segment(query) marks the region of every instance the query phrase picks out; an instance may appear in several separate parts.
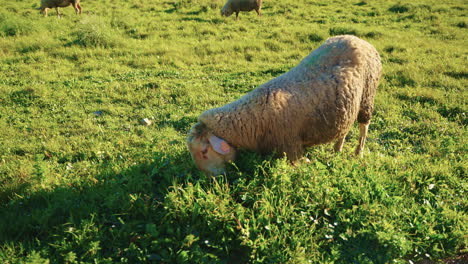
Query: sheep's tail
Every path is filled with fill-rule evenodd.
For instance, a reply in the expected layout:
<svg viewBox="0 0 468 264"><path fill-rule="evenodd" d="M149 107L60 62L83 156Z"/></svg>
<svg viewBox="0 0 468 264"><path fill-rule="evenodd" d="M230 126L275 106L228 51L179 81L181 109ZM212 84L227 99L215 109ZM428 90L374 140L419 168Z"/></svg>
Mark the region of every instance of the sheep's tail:
<svg viewBox="0 0 468 264"><path fill-rule="evenodd" d="M361 99L360 106L357 119L358 123L364 124L368 124L372 117L373 108L374 104L374 99L379 81L381 76L382 67L379 54L374 50L375 54L370 54L370 56L367 68L367 75L365 80L363 94Z"/></svg>

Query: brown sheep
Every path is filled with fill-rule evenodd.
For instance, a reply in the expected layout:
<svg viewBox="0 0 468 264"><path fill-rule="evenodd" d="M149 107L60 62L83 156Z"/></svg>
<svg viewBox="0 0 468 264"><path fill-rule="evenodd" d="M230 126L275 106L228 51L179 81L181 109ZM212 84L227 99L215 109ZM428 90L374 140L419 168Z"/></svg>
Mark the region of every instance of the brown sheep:
<svg viewBox="0 0 468 264"><path fill-rule="evenodd" d="M221 10L221 15L227 17L231 15L235 12L236 14L236 20L238 19L238 15L240 11L249 11L254 10L257 12L258 16L261 16L261 10L262 0L228 0L227 2Z"/></svg>
<svg viewBox="0 0 468 264"><path fill-rule="evenodd" d="M345 137L355 121L359 123L360 136L359 143L355 151L356 156L362 154L373 109L374 98L381 75L382 67L379 54L371 44L354 36L346 35L332 37L288 72L264 84L237 100L224 106L206 111L197 118L199 122L192 127L187 138L188 148L198 168L210 175L223 173L226 162L234 160L237 148L243 148L265 154L272 153L285 154L290 161L294 162L301 158L306 147L325 143L336 140L334 151L341 151Z"/></svg>
<svg viewBox="0 0 468 264"><path fill-rule="evenodd" d="M80 14L82 13L82 9L80 5L80 0L41 0L41 5L40 9L44 16L47 16L48 9L52 8L56 8L57 16L61 18L61 14L59 10L59 7L67 7L71 5L73 6L76 12L76 14Z"/></svg>

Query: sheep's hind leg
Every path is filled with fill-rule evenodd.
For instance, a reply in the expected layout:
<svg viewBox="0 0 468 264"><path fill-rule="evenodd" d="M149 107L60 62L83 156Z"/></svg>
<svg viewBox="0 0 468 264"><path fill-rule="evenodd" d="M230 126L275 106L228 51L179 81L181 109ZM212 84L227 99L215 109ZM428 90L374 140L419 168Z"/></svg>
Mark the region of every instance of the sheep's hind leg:
<svg viewBox="0 0 468 264"><path fill-rule="evenodd" d="M258 16L262 16L261 9L259 8L254 10L256 11Z"/></svg>
<svg viewBox="0 0 468 264"><path fill-rule="evenodd" d="M355 151L355 155L357 156L361 156L362 158L363 154L362 151L363 151L367 135L368 130L369 122L365 123L359 123L359 130L360 134L359 143Z"/></svg>
<svg viewBox="0 0 468 264"><path fill-rule="evenodd" d="M73 6L75 10L76 14L81 14L81 6L77 3L73 5Z"/></svg>

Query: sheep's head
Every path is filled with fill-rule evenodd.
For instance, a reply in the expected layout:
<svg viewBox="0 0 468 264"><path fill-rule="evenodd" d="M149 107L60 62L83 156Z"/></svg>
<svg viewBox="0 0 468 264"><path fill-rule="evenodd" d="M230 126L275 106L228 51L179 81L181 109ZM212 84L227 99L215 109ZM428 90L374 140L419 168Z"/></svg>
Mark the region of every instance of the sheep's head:
<svg viewBox="0 0 468 264"><path fill-rule="evenodd" d="M221 10L221 15L224 16L228 17L229 16L233 14L233 11L231 7L230 9L229 3L225 5Z"/></svg>
<svg viewBox="0 0 468 264"><path fill-rule="evenodd" d="M218 175L224 173L226 163L234 160L236 152L235 148L231 146L224 140L214 135L211 130L202 123L199 122L192 127L187 138L187 145L193 159L198 168L209 175Z"/></svg>

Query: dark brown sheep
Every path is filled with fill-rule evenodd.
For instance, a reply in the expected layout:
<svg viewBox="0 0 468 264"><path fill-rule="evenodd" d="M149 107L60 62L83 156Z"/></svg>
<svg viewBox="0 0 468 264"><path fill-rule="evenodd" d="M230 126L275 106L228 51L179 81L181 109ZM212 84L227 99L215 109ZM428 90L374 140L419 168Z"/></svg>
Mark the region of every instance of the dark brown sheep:
<svg viewBox="0 0 468 264"><path fill-rule="evenodd" d="M71 5L73 6L76 12L76 14L80 14L82 13L82 9L80 5L80 0L41 0L41 5L40 9L44 16L47 16L48 9L52 8L56 8L57 16L60 17L61 15L60 10L59 12L59 7L67 7Z"/></svg>

